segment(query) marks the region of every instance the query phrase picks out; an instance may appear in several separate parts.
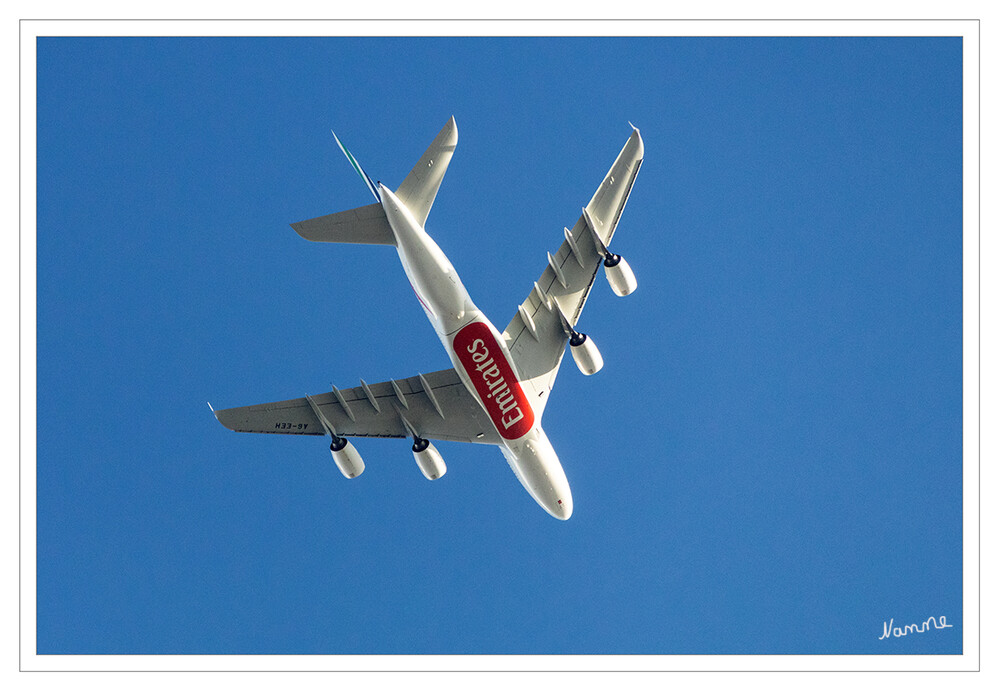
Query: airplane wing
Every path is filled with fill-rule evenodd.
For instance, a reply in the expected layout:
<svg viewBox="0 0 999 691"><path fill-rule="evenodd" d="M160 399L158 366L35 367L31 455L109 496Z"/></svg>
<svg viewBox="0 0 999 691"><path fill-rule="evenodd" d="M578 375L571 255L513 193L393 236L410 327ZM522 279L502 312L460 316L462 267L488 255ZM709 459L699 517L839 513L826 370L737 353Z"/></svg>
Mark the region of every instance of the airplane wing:
<svg viewBox="0 0 999 691"><path fill-rule="evenodd" d="M498 444L502 441L485 412L467 390L453 368L423 375L373 384L347 389L336 389L311 397L339 436L403 438L410 436L402 417L425 439L491 444ZM222 425L234 431L243 432L308 435L325 435L326 431L307 400L302 398L215 411L215 415Z"/></svg>
<svg viewBox="0 0 999 691"><path fill-rule="evenodd" d="M542 394L551 389L568 341L555 305L573 327L577 322L596 276L602 257L588 227L587 214L596 233L605 246L609 245L643 160L644 148L639 131L635 128L616 160L572 229L565 229L565 240L554 256L549 254L549 263L503 333L521 380L532 380L536 391Z"/></svg>

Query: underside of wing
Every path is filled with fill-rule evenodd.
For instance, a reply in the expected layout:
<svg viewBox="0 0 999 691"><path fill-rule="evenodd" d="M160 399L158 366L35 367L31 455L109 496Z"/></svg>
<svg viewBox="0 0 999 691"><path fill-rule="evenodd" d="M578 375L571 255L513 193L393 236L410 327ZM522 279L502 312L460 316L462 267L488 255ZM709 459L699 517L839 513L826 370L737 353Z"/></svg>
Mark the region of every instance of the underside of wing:
<svg viewBox="0 0 999 691"><path fill-rule="evenodd" d="M643 159L644 147L638 130L634 129L621 152L574 226L564 231L565 240L554 255L549 255L548 265L503 333L522 380L533 380L534 388L541 393L551 389L568 340L562 321L563 316L571 327L577 323L603 258L602 251L610 244Z"/></svg>
<svg viewBox="0 0 999 691"><path fill-rule="evenodd" d="M485 412L464 386L453 368L423 375L373 384L346 389L333 389L326 393L310 396L338 436L402 438L411 436L410 427L425 439L491 444L502 443ZM216 411L216 417L222 425L234 431L243 432L306 435L324 435L327 431L307 399L301 398Z"/></svg>

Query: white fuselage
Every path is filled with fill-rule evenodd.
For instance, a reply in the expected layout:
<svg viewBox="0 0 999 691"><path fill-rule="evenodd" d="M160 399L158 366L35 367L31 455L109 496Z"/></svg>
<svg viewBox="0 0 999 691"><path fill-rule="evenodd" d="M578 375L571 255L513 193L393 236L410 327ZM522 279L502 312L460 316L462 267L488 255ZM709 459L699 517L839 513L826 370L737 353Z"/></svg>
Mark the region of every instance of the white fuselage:
<svg viewBox="0 0 999 691"><path fill-rule="evenodd" d="M536 501L551 515L562 520L568 519L572 512L572 497L567 479L557 456L541 425L540 413L536 413L523 390L512 359L502 336L472 301L452 265L439 247L391 190L379 184L381 203L394 234L401 263L414 291L465 386L486 412L503 441L501 450L518 479Z"/></svg>

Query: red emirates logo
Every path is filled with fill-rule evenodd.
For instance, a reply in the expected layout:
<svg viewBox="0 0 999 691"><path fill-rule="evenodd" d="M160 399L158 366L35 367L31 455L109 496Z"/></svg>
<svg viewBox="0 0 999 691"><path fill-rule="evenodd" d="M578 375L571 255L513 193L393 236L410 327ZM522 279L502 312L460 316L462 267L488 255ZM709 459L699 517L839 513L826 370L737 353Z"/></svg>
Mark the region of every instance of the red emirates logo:
<svg viewBox="0 0 999 691"><path fill-rule="evenodd" d="M496 429L504 439L512 440L522 437L533 427L534 413L510 365L489 328L482 322L473 322L459 331L453 341L453 348L466 372L472 381Z"/></svg>

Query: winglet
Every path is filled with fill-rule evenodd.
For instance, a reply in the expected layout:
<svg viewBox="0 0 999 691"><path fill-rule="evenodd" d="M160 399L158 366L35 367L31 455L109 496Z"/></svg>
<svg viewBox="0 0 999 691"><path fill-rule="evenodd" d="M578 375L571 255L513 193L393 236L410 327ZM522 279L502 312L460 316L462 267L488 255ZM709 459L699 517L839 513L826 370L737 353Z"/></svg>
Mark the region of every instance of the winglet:
<svg viewBox="0 0 999 691"><path fill-rule="evenodd" d="M213 407L211 406L210 402L207 402L208 406L213 414L217 421L225 427L229 429L233 429L223 421L219 416L219 411L215 411ZM224 410L220 412L225 412Z"/></svg>
<svg viewBox="0 0 999 691"><path fill-rule="evenodd" d="M377 186L363 170L355 158L351 153L341 142L333 130L331 131L338 146L351 164L355 171L362 179L374 197L376 201L381 202L381 198Z"/></svg>

